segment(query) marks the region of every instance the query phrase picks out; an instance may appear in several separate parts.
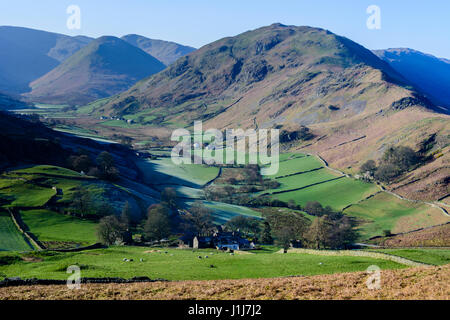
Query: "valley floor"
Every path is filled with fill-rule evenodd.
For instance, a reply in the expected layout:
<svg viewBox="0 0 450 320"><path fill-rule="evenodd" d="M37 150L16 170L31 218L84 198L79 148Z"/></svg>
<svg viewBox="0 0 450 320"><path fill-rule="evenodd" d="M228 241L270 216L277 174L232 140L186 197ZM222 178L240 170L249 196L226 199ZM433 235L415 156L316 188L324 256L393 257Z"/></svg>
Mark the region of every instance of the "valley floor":
<svg viewBox="0 0 450 320"><path fill-rule="evenodd" d="M366 282L369 276L366 272L359 272L312 276L264 279L219 280L207 281L186 281L122 284L85 284L78 290L70 290L65 286L41 286L0 288L0 300L5 299L15 300L22 299L45 300L52 299L75 300L90 300L94 299L107 300L128 300L132 299L155 300L195 299L210 300L231 300L238 299L242 300L265 299L283 300L304 299L335 299L339 300L356 299L392 299L399 300L414 299L418 300L429 299L450 300L450 265L381 271L381 288L377 290L371 290L367 288Z"/></svg>

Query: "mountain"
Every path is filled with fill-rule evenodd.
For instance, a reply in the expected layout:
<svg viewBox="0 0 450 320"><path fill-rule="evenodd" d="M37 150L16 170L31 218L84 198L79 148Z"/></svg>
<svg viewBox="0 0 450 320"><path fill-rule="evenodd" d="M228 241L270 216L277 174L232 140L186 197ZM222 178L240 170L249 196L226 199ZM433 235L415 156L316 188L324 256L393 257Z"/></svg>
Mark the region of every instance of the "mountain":
<svg viewBox="0 0 450 320"><path fill-rule="evenodd" d="M167 66L171 64L181 57L186 55L196 50L195 48L178 44L173 42L151 39L139 35L133 34L128 35L124 35L121 39L143 50L149 54L156 58L162 62Z"/></svg>
<svg viewBox="0 0 450 320"><path fill-rule="evenodd" d="M343 111L329 110L328 106L334 104L340 108L347 104L344 92L351 93L351 101L363 96L362 87L369 87L367 83L359 84L355 82L362 77L368 77L367 72L378 72L377 82L382 86L387 78L402 85L407 82L388 65L368 50L345 38L337 36L326 30L308 27L294 27L277 24L247 32L232 38L225 38L205 46L187 56L181 58L162 72L139 83L128 91L112 99L109 105L111 113L126 114L129 110L125 101L133 101L142 110L147 110L151 113L164 108L166 118L173 118L188 121L200 118L205 120L230 115L236 120L247 119L247 123L241 123L242 127L253 125L253 117L261 127L278 118L282 122L281 117L291 113L296 114L295 121L304 124L312 123L319 118L323 121L343 117ZM354 103L350 108L359 113L365 109L365 105ZM226 108L232 104L234 108Z"/></svg>
<svg viewBox="0 0 450 320"><path fill-rule="evenodd" d="M93 100L113 95L119 92L126 90L139 80L160 71L165 68L164 64L140 49L116 37L104 36L93 41L66 60L53 70L31 83L32 92L26 95L34 101L50 103L77 104L87 103Z"/></svg>
<svg viewBox="0 0 450 320"><path fill-rule="evenodd" d="M428 96L434 102L438 105L443 107L447 113L450 113L450 60L440 58L408 48L396 48L398 49L376 50L373 52L383 60L390 64L397 72L407 79Z"/></svg>
<svg viewBox="0 0 450 320"><path fill-rule="evenodd" d="M15 93L22 93L30 90L29 83L45 74L54 68L74 53L89 43L92 39L80 36L72 37L60 34L37 30L19 27L5 26L0 26L0 91Z"/></svg>
<svg viewBox="0 0 450 320"><path fill-rule="evenodd" d="M439 161L448 161L449 137L449 117L436 111L441 110L428 100L387 63L362 46L348 39L319 28L289 26L275 24L211 43L179 59L165 70L138 83L127 91L115 96L92 113L98 115L133 115L139 113L141 118L152 119L144 123L155 126L190 127L194 120L203 120L204 128L289 128L301 125L309 126L316 138L307 142L297 142L290 146L290 151L309 151L320 155L332 166L356 175L362 163L370 159L379 159L389 145L406 145L415 148L426 139L430 139L432 150L443 154ZM433 193L433 184L444 182L446 166L433 162L419 172L409 175L414 186L414 178L426 177L426 182L414 188L414 196L425 198L438 196Z"/></svg>

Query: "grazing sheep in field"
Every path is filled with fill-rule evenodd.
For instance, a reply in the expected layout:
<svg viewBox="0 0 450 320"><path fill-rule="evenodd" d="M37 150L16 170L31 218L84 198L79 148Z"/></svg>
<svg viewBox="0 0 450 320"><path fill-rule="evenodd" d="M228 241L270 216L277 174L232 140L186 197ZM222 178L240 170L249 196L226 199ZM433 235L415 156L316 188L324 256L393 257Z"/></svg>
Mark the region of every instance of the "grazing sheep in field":
<svg viewBox="0 0 450 320"><path fill-rule="evenodd" d="M142 258L141 257L140 262L144 262L144 259Z"/></svg>
<svg viewBox="0 0 450 320"><path fill-rule="evenodd" d="M202 257L200 256L198 256L198 259L202 259Z"/></svg>

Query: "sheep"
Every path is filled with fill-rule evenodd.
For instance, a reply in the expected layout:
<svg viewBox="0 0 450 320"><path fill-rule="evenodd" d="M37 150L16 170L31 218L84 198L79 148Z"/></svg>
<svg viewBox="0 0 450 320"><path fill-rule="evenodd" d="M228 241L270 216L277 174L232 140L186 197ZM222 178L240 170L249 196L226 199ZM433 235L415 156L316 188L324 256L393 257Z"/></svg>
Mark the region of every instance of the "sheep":
<svg viewBox="0 0 450 320"><path fill-rule="evenodd" d="M144 259L142 258L140 258L140 262L144 262Z"/></svg>
<svg viewBox="0 0 450 320"><path fill-rule="evenodd" d="M200 256L198 256L198 259L202 259L202 257Z"/></svg>

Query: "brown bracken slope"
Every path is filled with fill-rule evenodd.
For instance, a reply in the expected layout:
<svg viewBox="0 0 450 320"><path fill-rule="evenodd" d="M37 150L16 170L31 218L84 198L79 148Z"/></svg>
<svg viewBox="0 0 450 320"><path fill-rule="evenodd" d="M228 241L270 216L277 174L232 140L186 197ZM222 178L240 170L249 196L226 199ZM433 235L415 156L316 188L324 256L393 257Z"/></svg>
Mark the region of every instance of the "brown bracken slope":
<svg viewBox="0 0 450 320"><path fill-rule="evenodd" d="M261 279L234 280L162 282L133 284L94 284L82 285L81 290L70 290L65 286L41 286L0 288L0 299L62 299L66 300L117 299L149 299L153 300L162 299L166 300L181 299L223 300L238 299L273 299L280 300L303 299L417 299L450 299L450 264L445 266L394 270L386 270L381 272L381 288L377 290L368 290L366 283L369 274L362 272L304 277Z"/></svg>

